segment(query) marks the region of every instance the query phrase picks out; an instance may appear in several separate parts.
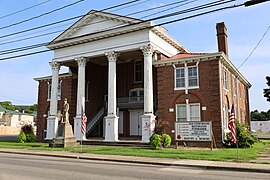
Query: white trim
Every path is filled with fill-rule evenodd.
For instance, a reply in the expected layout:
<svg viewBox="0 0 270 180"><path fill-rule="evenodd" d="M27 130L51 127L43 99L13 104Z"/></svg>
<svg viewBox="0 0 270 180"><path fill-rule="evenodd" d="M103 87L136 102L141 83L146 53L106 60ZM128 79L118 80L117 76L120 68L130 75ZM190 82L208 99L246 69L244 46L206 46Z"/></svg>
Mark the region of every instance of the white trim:
<svg viewBox="0 0 270 180"><path fill-rule="evenodd" d="M185 62L185 67L178 67L174 68L174 90L181 90L194 89L198 89L199 87L199 67L195 65L189 66L188 67L186 63ZM189 74L188 72L189 68L193 68L196 67L197 69L197 86L189 86ZM176 71L179 69L184 69L184 76L185 86L183 87L176 87Z"/></svg>

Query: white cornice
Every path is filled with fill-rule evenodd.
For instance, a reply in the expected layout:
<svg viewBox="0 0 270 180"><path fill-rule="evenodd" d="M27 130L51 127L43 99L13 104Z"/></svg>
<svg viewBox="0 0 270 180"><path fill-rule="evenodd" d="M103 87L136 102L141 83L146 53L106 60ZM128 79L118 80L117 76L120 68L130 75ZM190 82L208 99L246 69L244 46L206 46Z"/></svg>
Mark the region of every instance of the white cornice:
<svg viewBox="0 0 270 180"><path fill-rule="evenodd" d="M153 28L152 31L153 32L167 42L177 49L180 50L178 51L183 53L186 52L190 52L189 50L185 48L182 44L177 41L167 33L167 29L166 31L163 27L159 26L157 26Z"/></svg>

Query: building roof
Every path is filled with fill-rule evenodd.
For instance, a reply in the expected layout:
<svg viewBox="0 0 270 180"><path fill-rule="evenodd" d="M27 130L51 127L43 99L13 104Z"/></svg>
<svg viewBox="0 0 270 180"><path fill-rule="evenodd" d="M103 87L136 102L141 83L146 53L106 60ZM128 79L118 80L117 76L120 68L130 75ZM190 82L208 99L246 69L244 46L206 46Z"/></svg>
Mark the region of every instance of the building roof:
<svg viewBox="0 0 270 180"><path fill-rule="evenodd" d="M181 52L189 52L183 45L178 42L168 34L166 29L161 26L157 26L153 21L146 21L116 14L105 12L94 10L92 10L86 14L76 22L58 36L47 45L47 49L48 48L52 50L56 49L93 41L101 40L101 39L118 36L118 35L130 33L142 30L149 29L160 37L167 42L173 46ZM89 22L90 22L97 17L113 21L121 22L122 26L111 26L114 28L106 28L99 30L101 31L96 31L85 33L78 35L77 33L83 28L90 25ZM94 21L93 23L98 23Z"/></svg>
<svg viewBox="0 0 270 180"><path fill-rule="evenodd" d="M210 53L180 53L178 54L177 54L169 58L167 57L162 58L161 60L166 60L179 59L189 57L193 57L205 55Z"/></svg>

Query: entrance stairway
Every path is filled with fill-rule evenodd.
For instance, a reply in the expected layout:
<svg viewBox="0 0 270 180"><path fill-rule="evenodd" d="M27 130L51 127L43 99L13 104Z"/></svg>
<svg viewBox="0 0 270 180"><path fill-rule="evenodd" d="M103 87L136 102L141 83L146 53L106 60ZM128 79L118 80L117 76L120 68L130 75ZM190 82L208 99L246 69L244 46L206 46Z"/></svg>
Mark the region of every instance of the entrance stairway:
<svg viewBox="0 0 270 180"><path fill-rule="evenodd" d="M88 121L86 129L86 132L87 136L91 133L100 121L102 121L105 116L107 112L107 103L104 103L104 104L96 114L90 121Z"/></svg>

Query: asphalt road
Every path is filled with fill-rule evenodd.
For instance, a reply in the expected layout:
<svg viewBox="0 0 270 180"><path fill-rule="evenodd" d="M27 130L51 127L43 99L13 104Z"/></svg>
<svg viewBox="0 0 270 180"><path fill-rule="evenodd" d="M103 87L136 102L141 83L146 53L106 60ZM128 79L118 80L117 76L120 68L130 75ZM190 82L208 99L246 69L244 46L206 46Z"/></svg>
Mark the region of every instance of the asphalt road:
<svg viewBox="0 0 270 180"><path fill-rule="evenodd" d="M123 163L99 161L94 161L78 159L74 159L50 157L10 154L0 153L0 180L46 180L54 180L52 179L63 180L79 179L82 180L87 179L112 180L125 179L123 180L144 179L153 179L157 180L162 179L170 180L183 179L194 180L198 179L203 180L215 179L216 180L220 179L224 180L233 179L238 180L245 179L270 179L270 174L241 172L208 170L204 169L188 168L169 166L164 166L148 165L127 163Z"/></svg>

